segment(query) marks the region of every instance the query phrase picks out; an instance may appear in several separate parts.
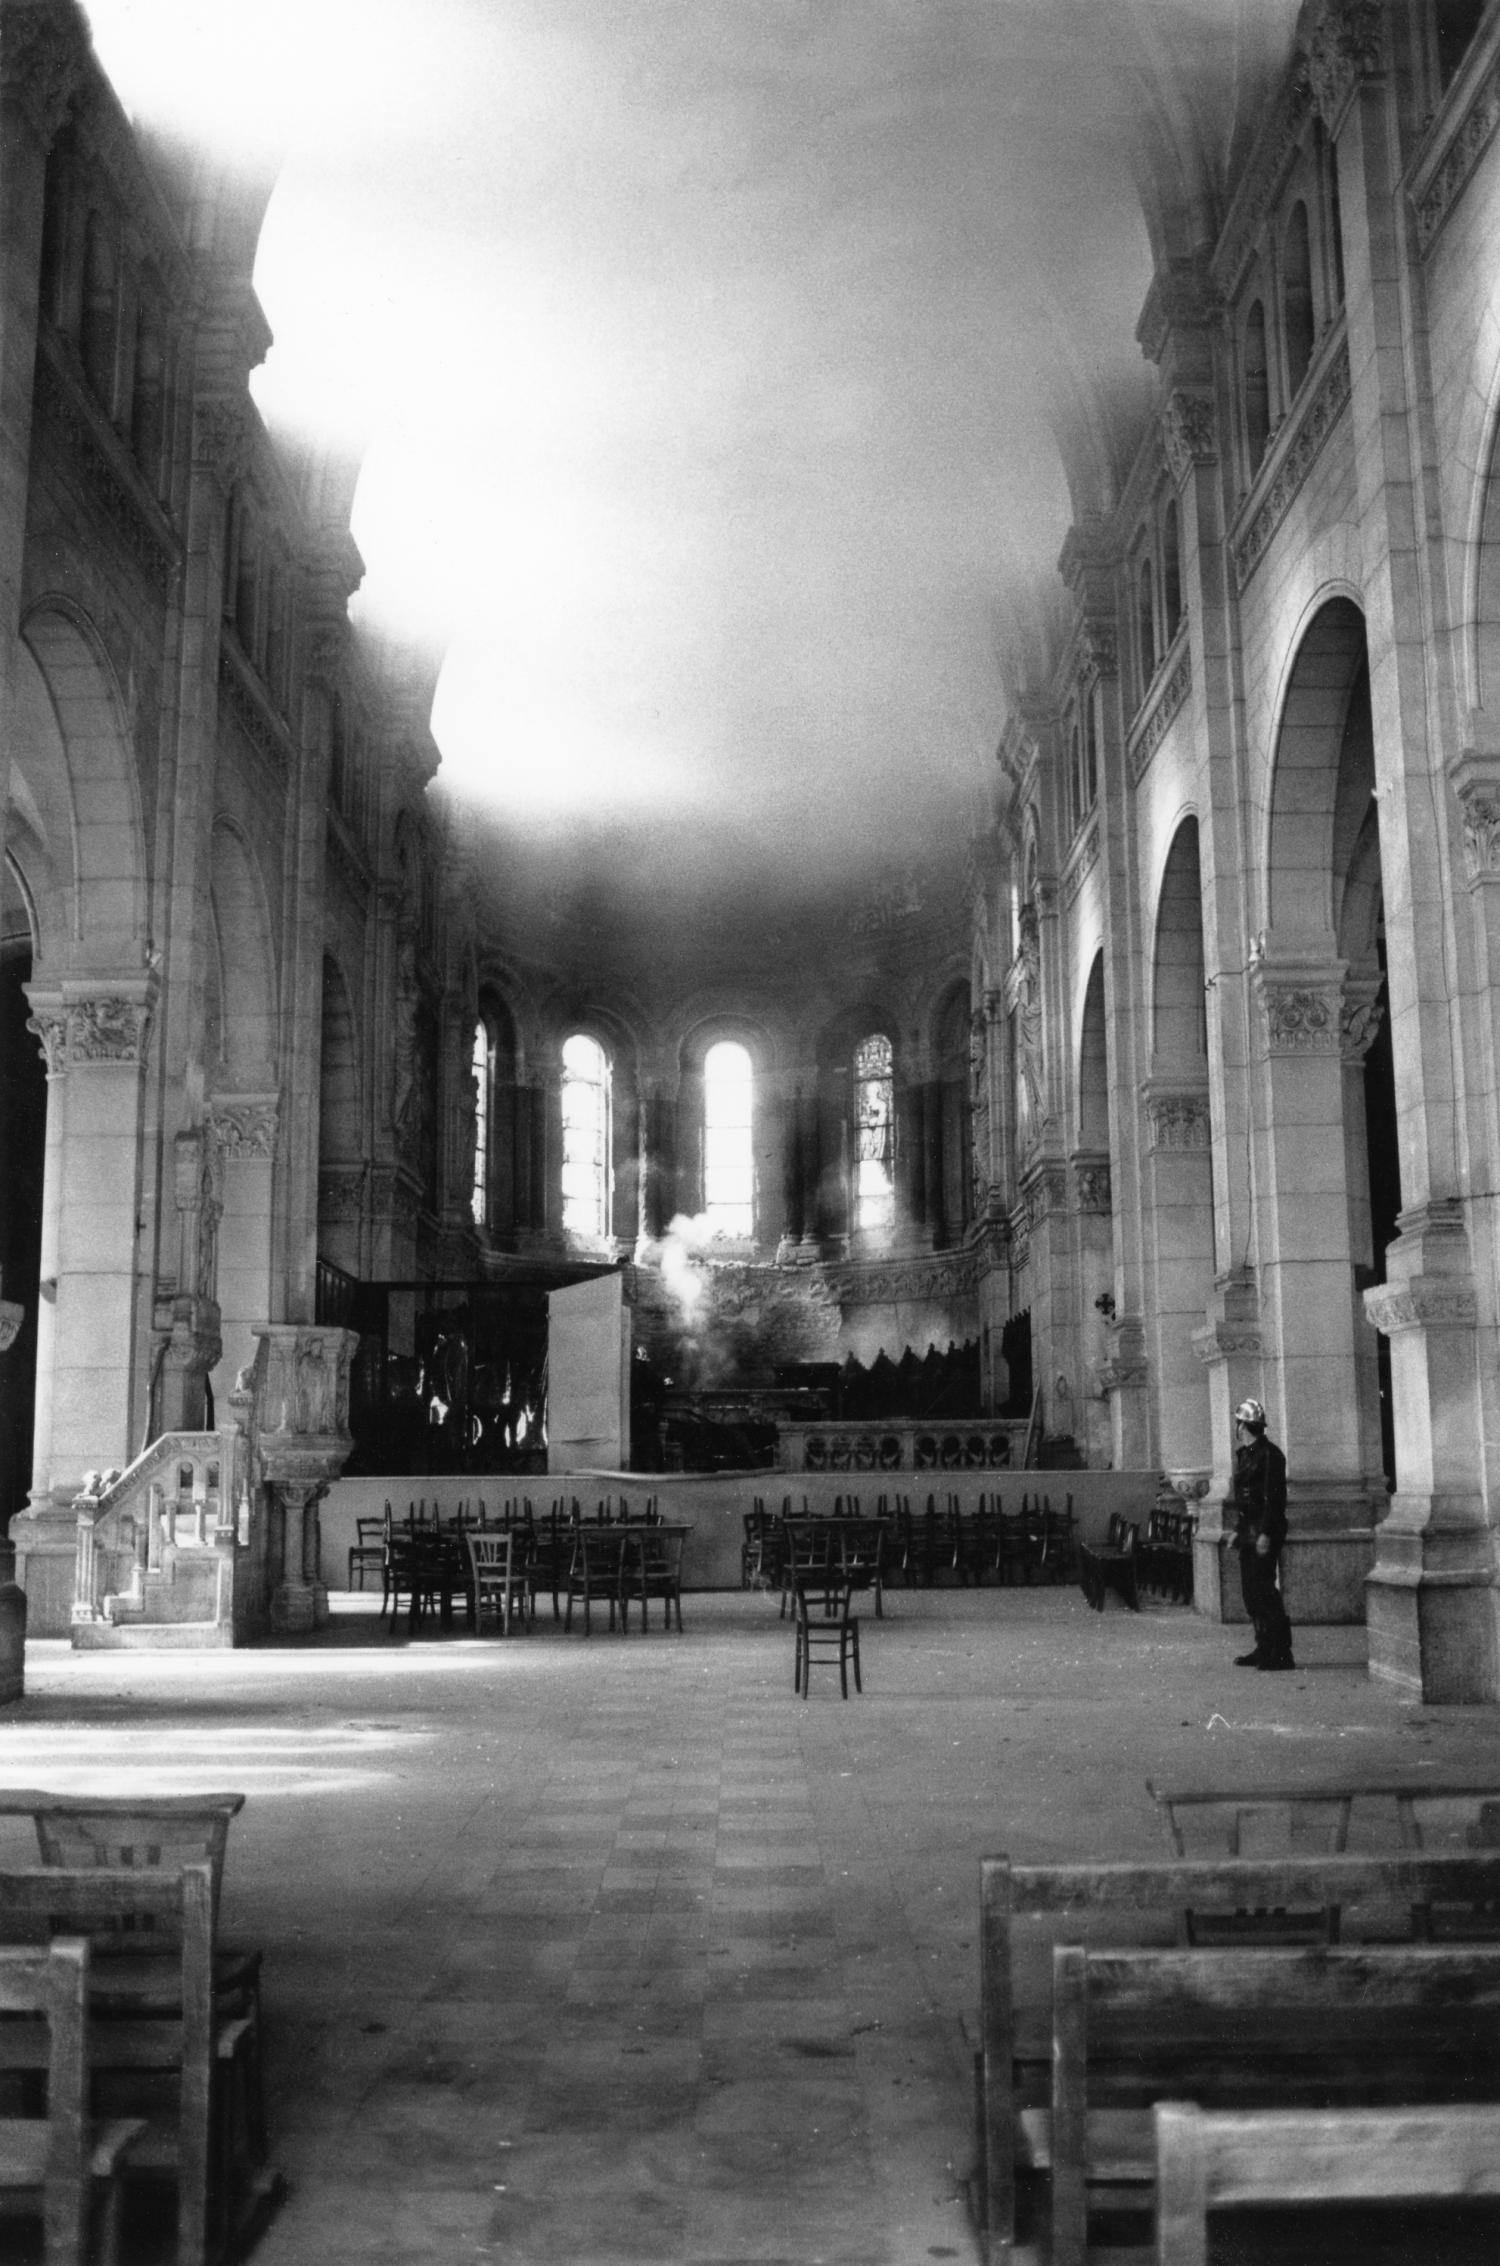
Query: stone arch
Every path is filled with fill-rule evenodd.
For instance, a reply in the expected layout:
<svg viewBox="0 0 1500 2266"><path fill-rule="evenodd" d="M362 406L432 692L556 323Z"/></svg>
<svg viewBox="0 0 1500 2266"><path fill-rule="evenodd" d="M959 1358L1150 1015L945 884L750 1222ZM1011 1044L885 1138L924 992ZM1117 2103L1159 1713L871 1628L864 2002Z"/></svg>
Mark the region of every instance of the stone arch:
<svg viewBox="0 0 1500 2266"><path fill-rule="evenodd" d="M1103 950L1096 951L1088 974L1080 1020L1077 1091L1077 1147L1088 1152L1109 1152L1109 1105Z"/></svg>
<svg viewBox="0 0 1500 2266"><path fill-rule="evenodd" d="M1279 934L1331 939L1334 926L1334 838L1340 750L1350 703L1362 673L1367 674L1364 617L1348 596L1324 597L1295 647L1274 738L1275 755L1269 802L1266 868L1268 925Z"/></svg>
<svg viewBox="0 0 1500 2266"><path fill-rule="evenodd" d="M1151 1073L1146 1090L1145 1155L1147 1304L1163 1466L1173 1472L1200 1475L1212 1467L1211 1407L1206 1373L1195 1349L1194 1334L1204 1327L1214 1288L1214 1225L1199 825L1195 814L1182 816L1170 842L1159 885L1153 936Z"/></svg>
<svg viewBox="0 0 1500 2266"><path fill-rule="evenodd" d="M220 1026L217 1058L206 1065L212 1085L239 1092L268 1092L275 1088L278 1050L277 983L272 928L265 890L252 848L234 823L220 818L214 825L211 846L211 900L218 947Z"/></svg>
<svg viewBox="0 0 1500 2266"><path fill-rule="evenodd" d="M86 617L65 598L49 596L32 609L23 625L22 641L36 665L56 733L22 755L34 758L40 777L28 775L38 809L63 821L47 844L55 876L69 892L65 932L56 937L65 959L94 969L140 967L147 934L147 877L139 789L124 709L113 672ZM64 770L60 780L47 775L60 754ZM32 686L31 713L43 724Z"/></svg>
<svg viewBox="0 0 1500 2266"><path fill-rule="evenodd" d="M1158 894L1153 963L1152 1024L1152 1070L1206 1075L1207 1039L1201 879L1198 820L1190 815L1181 820L1172 838Z"/></svg>

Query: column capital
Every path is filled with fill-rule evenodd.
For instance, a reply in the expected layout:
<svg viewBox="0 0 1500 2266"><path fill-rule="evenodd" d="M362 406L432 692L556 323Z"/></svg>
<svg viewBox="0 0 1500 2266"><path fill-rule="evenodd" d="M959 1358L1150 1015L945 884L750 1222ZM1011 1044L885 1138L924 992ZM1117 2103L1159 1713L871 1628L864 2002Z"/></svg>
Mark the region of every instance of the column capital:
<svg viewBox="0 0 1500 2266"><path fill-rule="evenodd" d="M1270 937L1261 937L1252 962L1252 980L1263 1014L1266 1052L1269 1056L1339 1056L1343 1046L1342 1023L1347 962L1300 950L1278 949Z"/></svg>
<svg viewBox="0 0 1500 2266"><path fill-rule="evenodd" d="M1382 0L1326 0L1312 21L1307 37L1307 71L1312 94L1328 134L1335 139L1358 88L1383 77L1386 66Z"/></svg>
<svg viewBox="0 0 1500 2266"><path fill-rule="evenodd" d="M1341 1058L1347 1065L1362 1065L1378 1033L1382 1018L1380 995L1383 979L1378 975L1371 977L1345 978L1340 1017Z"/></svg>
<svg viewBox="0 0 1500 2266"><path fill-rule="evenodd" d="M24 988L33 1011L26 1026L39 1041L49 1076L58 1076L79 1065L143 1065L146 1059L157 994L156 975L150 973L98 983L65 978L59 990L30 984Z"/></svg>
<svg viewBox="0 0 1500 2266"><path fill-rule="evenodd" d="M1184 1080L1152 1077L1142 1084L1140 1092L1148 1133L1148 1148L1152 1151L1208 1150L1212 1138L1211 1103L1207 1080Z"/></svg>
<svg viewBox="0 0 1500 2266"><path fill-rule="evenodd" d="M1178 488L1184 487L1197 469L1218 460L1217 418L1212 393L1206 388L1174 387L1167 395L1160 414L1163 443L1172 477Z"/></svg>

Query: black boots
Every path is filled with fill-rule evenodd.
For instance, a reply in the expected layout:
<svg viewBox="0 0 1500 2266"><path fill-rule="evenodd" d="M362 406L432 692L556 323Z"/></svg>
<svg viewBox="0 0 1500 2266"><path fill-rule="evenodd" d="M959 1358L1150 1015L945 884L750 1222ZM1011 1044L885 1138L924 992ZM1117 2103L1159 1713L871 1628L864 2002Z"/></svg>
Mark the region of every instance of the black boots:
<svg viewBox="0 0 1500 2266"><path fill-rule="evenodd" d="M1266 1664L1260 1649L1258 1645L1254 1650L1242 1655L1235 1657L1233 1665L1259 1668Z"/></svg>

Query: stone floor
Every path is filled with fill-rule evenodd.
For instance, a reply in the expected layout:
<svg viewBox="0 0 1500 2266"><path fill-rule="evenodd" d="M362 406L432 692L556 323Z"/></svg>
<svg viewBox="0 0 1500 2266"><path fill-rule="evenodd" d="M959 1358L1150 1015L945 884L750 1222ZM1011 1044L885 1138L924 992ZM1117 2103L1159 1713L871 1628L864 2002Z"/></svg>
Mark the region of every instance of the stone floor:
<svg viewBox="0 0 1500 2266"><path fill-rule="evenodd" d="M791 1693L791 1630L764 1595L690 1595L684 1634L433 1636L392 1640L355 1599L312 1644L220 1655L76 1654L54 1643L29 1648L26 1697L0 1729L11 1784L245 1788L250 1799L232 1834L223 1923L264 1948L275 2156L290 2193L256 2249L256 2266L393 2266L497 2260L520 2266L884 2266L980 2256L970 2220L978 1858L1000 1850L1033 1860L1158 1853L1147 1776L1226 1780L1430 1767L1500 1768L1500 1712L1403 1706L1364 1677L1360 1630L1302 1631L1296 1676L1264 1677L1230 1666L1237 1636L1168 1606L1093 1615L1072 1590L896 1593L883 1623L865 1622L865 1694L845 1704L827 1667L805 1703Z"/></svg>

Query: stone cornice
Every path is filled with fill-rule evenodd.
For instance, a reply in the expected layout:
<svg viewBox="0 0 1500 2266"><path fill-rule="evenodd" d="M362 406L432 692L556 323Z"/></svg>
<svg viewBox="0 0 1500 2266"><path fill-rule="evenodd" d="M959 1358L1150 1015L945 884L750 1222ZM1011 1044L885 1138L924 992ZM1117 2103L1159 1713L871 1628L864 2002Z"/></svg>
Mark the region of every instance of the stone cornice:
<svg viewBox="0 0 1500 2266"><path fill-rule="evenodd" d="M1192 682L1191 652L1185 618L1152 687L1151 694L1133 723L1127 743L1128 768L1132 785L1138 784L1154 754L1189 695ZM1179 646L1181 650L1174 661L1173 652Z"/></svg>
<svg viewBox="0 0 1500 2266"><path fill-rule="evenodd" d="M1424 257L1432 246L1500 124L1500 15L1492 15L1473 45L1417 151L1408 176L1408 193L1414 212L1418 242Z"/></svg>
<svg viewBox="0 0 1500 2266"><path fill-rule="evenodd" d="M1319 362L1302 392L1297 410L1277 434L1237 516L1230 538L1238 589L1244 589L1301 489L1328 436L1341 419L1350 399L1351 375L1345 329L1341 320L1320 350Z"/></svg>

